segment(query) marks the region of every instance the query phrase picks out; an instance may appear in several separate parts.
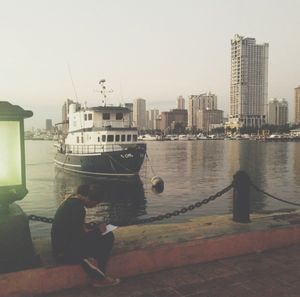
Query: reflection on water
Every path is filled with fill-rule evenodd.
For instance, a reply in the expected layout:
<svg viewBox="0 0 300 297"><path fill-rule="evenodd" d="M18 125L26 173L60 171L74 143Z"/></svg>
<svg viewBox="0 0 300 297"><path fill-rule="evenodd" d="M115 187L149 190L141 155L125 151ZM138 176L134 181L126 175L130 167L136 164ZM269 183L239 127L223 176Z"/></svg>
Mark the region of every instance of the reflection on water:
<svg viewBox="0 0 300 297"><path fill-rule="evenodd" d="M137 218L145 218L170 212L204 199L226 187L232 182L234 173L239 170L245 170L255 184L262 189L281 198L294 202L299 203L300 191L300 142L292 142L274 143L250 141L188 141L148 142L147 147L147 153L155 172L145 163L140 173L141 179L131 180L104 178L92 178L55 170L53 159L55 152L50 141L26 141L27 185L29 192L25 199L18 202L27 214L34 214L49 217L53 217L58 206L66 193L74 192L80 183L95 182L108 188L109 196L99 207L89 214L89 219L106 220L116 224L126 223ZM199 208L168 220L164 220L159 223L169 223L183 222L198 216L223 214L232 212L232 190L218 199ZM268 211L292 207L281 202L273 200L252 190L251 195L251 211ZM165 184L164 193L156 194L151 191L150 179L154 175L158 175L163 178ZM31 230L35 236L48 236L50 225L38 222L31 222Z"/></svg>
<svg viewBox="0 0 300 297"><path fill-rule="evenodd" d="M104 189L107 194L105 197L101 197L101 201L95 208L87 210L87 221L103 221L118 225L128 224L131 221L136 219L140 216L146 214L146 200L142 182L139 177L129 178L116 178L92 177L76 174L66 173L59 169L56 169L55 184L55 194L59 203L63 199L66 194L75 193L78 186L82 184L96 184L100 188Z"/></svg>

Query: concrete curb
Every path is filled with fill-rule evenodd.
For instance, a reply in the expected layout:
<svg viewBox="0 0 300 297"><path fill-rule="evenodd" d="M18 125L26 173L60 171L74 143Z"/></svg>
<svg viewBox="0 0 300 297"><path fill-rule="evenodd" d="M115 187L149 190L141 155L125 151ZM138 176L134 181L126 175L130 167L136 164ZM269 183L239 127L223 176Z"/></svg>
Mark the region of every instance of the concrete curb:
<svg viewBox="0 0 300 297"><path fill-rule="evenodd" d="M232 235L219 236L214 238L193 240L187 242L172 244L166 244L159 246L131 251L113 256L110 261L108 269L108 273L113 276L126 277L191 264L199 263L256 252L260 252L270 249L278 248L300 243L300 225L291 225L293 226L275 228L266 230L241 233ZM47 268L41 268L0 275L0 293L1 297L25 297L40 295L60 290L89 284L89 280L81 268L77 265L61 266Z"/></svg>

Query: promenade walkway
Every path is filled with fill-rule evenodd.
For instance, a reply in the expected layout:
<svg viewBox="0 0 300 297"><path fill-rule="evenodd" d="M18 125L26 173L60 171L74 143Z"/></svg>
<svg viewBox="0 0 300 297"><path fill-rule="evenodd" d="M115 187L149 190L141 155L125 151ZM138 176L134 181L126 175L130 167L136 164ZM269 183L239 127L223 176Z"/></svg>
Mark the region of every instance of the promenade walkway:
<svg viewBox="0 0 300 297"><path fill-rule="evenodd" d="M98 288L84 287L67 290L52 294L42 295L46 297L137 297L197 297L272 297L300 297L300 245L293 245L293 246L242 256L224 259L206 263L186 266L154 273L150 273L125 279L118 286L107 288Z"/></svg>

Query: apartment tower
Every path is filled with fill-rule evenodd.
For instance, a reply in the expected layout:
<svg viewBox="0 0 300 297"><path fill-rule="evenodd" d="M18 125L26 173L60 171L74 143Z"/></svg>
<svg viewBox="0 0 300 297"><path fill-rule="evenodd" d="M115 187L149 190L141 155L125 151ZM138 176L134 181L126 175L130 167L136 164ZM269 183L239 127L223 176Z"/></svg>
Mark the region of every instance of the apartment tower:
<svg viewBox="0 0 300 297"><path fill-rule="evenodd" d="M300 87L299 85L296 89L295 87L295 122L296 124L300 124Z"/></svg>
<svg viewBox="0 0 300 297"><path fill-rule="evenodd" d="M247 38L237 35L235 35L231 42L231 76L230 99L230 116L229 120L230 126L238 128L243 126L250 127L261 127L266 121L268 90L268 56L269 46L267 43L261 44L256 44L255 38Z"/></svg>
<svg viewBox="0 0 300 297"><path fill-rule="evenodd" d="M139 99L135 99L133 103L133 120L134 126L138 128L140 130L144 130L147 128L146 113L146 100L141 98L137 98Z"/></svg>

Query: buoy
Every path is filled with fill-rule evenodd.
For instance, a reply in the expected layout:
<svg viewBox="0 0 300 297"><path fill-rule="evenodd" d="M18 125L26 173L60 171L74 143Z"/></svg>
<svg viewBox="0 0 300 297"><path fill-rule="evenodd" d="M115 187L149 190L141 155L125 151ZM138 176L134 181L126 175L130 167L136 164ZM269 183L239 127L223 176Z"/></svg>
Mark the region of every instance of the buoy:
<svg viewBox="0 0 300 297"><path fill-rule="evenodd" d="M152 189L157 193L162 193L164 189L164 182L162 178L158 176L155 176L151 178Z"/></svg>

